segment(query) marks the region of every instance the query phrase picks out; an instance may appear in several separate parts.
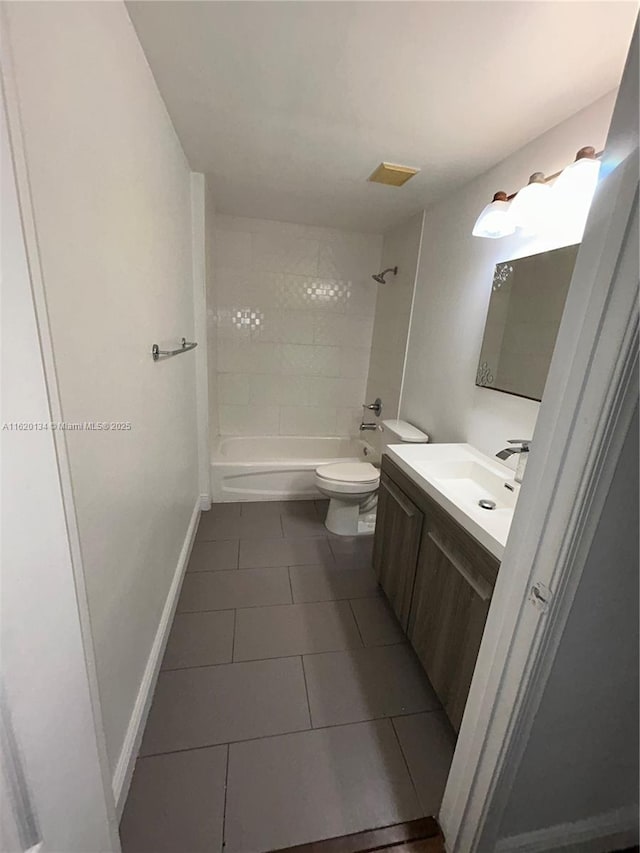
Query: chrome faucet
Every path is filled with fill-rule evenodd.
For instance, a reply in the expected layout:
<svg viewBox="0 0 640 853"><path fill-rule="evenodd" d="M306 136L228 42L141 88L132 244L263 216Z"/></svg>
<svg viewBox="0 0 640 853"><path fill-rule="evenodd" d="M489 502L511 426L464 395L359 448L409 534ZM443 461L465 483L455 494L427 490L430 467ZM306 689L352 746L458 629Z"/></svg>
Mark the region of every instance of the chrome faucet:
<svg viewBox="0 0 640 853"><path fill-rule="evenodd" d="M506 460L514 454L520 454L514 478L516 483L522 483L526 467L527 455L530 449L531 439L525 440L508 440L508 444L515 445L514 447L506 448L498 452L496 456L502 460Z"/></svg>
<svg viewBox="0 0 640 853"><path fill-rule="evenodd" d="M360 431L376 430L377 428L377 424L375 423L368 423L362 422L359 427Z"/></svg>

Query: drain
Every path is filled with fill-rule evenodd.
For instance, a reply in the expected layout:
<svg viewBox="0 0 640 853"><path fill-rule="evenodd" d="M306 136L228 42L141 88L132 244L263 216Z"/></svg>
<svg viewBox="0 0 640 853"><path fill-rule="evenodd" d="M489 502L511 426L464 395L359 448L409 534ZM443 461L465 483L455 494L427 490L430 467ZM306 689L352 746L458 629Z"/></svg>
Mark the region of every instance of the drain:
<svg viewBox="0 0 640 853"><path fill-rule="evenodd" d="M481 499L477 502L481 508L489 510L494 510L496 507L496 502L492 500L488 499Z"/></svg>

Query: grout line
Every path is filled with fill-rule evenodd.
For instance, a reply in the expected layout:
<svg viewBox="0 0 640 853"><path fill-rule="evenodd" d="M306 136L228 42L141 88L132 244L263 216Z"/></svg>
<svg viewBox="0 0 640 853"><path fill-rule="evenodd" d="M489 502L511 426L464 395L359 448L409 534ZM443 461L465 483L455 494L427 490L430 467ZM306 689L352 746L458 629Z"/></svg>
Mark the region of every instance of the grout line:
<svg viewBox="0 0 640 853"><path fill-rule="evenodd" d="M268 604L248 605L233 607L228 607L217 609L206 609L181 611L175 615L183 615L199 613L208 613L223 612L231 610L248 609L255 609L277 607L285 607L292 606L292 602L279 602L281 603ZM303 602L306 603L331 603L330 601L328 602Z"/></svg>
<svg viewBox="0 0 640 853"><path fill-rule="evenodd" d="M315 728L314 727L295 729L290 731L280 732L226 742L215 742L150 754L139 756L139 760L161 756L212 748L218 746L229 746L239 743L246 743L296 734L321 731L327 729L333 729L378 722L386 720L392 720L397 717L406 717L435 712L435 708L433 711L413 711L402 714L396 714L392 717L386 716L378 716L365 719L326 725Z"/></svg>
<svg viewBox="0 0 640 853"><path fill-rule="evenodd" d="M354 598L322 599L298 602L284 602L273 604L266 604L248 605L215 609L205 609L182 611L177 612L175 616L182 616L200 613L219 613L242 609L256 609L272 607L284 607L311 604L335 604L342 601L354 601L378 599L382 596L377 593L367 596L361 596Z"/></svg>
<svg viewBox="0 0 640 853"><path fill-rule="evenodd" d="M335 553L331 544L331 537L327 537L328 545L331 552L335 561L337 562L337 558Z"/></svg>
<svg viewBox="0 0 640 853"><path fill-rule="evenodd" d="M226 763L225 772L224 795L223 811L222 830L222 848L224 849L226 842L225 834L226 830L226 815L227 803L228 781L230 757L230 746L227 742L226 747Z"/></svg>
<svg viewBox="0 0 640 853"><path fill-rule="evenodd" d="M305 693L307 705L307 709L309 718L309 723L312 730L314 728L311 708L309 696L306 672L304 661L304 655L300 655L303 677L305 689Z"/></svg>
<svg viewBox="0 0 640 853"><path fill-rule="evenodd" d="M344 562L348 562L348 558L340 558L339 562L331 552L332 564L326 565L320 562L288 564L284 566L279 564L266 566L239 566L229 569L189 569L185 574L197 574L221 572L236 571L264 570L289 567L293 568L312 567L327 570L336 570L345 572L352 571L361 571L372 570L372 566L366 563L346 566L340 564Z"/></svg>
<svg viewBox="0 0 640 853"><path fill-rule="evenodd" d="M225 572L238 571L238 566L231 568L197 569L189 569L184 575L204 574L208 574Z"/></svg>
<svg viewBox="0 0 640 853"><path fill-rule="evenodd" d="M237 627L237 608L233 610L234 614L233 631L232 640L231 663L234 662L235 656L236 629Z"/></svg>
<svg viewBox="0 0 640 853"><path fill-rule="evenodd" d="M282 603L254 605L246 605L242 607L228 607L217 609L213 608L183 611L179 611L176 615L182 615L200 613L207 613L224 612L229 610L248 609L255 609L265 607L273 607L290 606L290 602L280 602Z"/></svg>
<svg viewBox="0 0 640 853"><path fill-rule="evenodd" d="M358 635L362 644L362 647L368 647L364 640L358 621L356 614L353 608L351 599L348 600L349 608L351 613L357 629Z"/></svg>
<svg viewBox="0 0 640 853"><path fill-rule="evenodd" d="M370 649L379 648L387 648L394 645L406 645L405 641L373 646L348 646L344 648L336 649L330 649L322 651L295 652L288 654L282 654L275 657L255 658L236 660L211 664L199 664L191 666L174 667L162 670L162 672L177 672L192 669L204 669L227 666L235 664L240 664L284 660L300 657L302 655L307 657L330 654L343 654L349 652L362 650L364 648Z"/></svg>
<svg viewBox="0 0 640 853"><path fill-rule="evenodd" d="M196 542L200 544L211 544L214 542L225 542L238 541L242 537L236 536L216 537L213 539L204 539L198 535L196 538Z"/></svg>
<svg viewBox="0 0 640 853"><path fill-rule="evenodd" d="M291 597L291 601L292 605L297 603L294 599L291 574L291 567L287 567L288 576L289 580L290 593Z"/></svg>
<svg viewBox="0 0 640 853"><path fill-rule="evenodd" d="M176 612L175 616L181 616L199 613L217 613L241 609L254 609L272 607L280 607L309 604L334 604L341 601L350 601L379 599L381 597L380 593L374 593L368 596L359 596L355 598L320 599L300 602L293 601L270 604L260 604L237 606L229 606L222 608L203 608L195 610L181 610ZM196 574L213 574L210 572L201 572ZM286 567L277 567L280 568L288 568Z"/></svg>
<svg viewBox="0 0 640 853"><path fill-rule="evenodd" d="M396 729L393 716L390 719L392 729L401 754L416 797L416 800L420 808L424 809L418 792L417 787L409 766L397 729Z"/></svg>

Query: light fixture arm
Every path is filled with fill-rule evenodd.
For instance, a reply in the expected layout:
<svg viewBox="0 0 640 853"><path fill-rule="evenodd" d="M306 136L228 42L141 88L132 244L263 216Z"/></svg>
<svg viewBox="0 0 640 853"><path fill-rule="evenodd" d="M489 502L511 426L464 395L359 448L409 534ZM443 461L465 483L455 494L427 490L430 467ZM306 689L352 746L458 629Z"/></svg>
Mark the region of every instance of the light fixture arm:
<svg viewBox="0 0 640 853"><path fill-rule="evenodd" d="M597 152L593 146L586 146L578 150L576 154L574 162L583 159L600 159L604 153L604 150ZM558 178L564 169L562 169L546 177L542 172L533 173L527 183L532 183L535 176L541 176L536 178L535 182L548 183ZM502 192L500 194L505 196L502 200L510 201L516 196L518 191L507 195ZM495 200L498 193L496 193L493 198Z"/></svg>

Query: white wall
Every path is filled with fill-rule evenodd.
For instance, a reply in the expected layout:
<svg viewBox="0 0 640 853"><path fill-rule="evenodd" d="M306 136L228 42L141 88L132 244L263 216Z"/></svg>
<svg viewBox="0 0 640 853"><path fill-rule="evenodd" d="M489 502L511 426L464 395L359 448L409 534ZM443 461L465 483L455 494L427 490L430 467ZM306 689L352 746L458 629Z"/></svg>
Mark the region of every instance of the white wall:
<svg viewBox="0 0 640 853"><path fill-rule="evenodd" d="M379 270L382 237L266 220L218 216L215 223L215 275L217 326L211 345L216 347L218 396L219 432L223 435L348 435L357 432L366 385L377 287L370 276ZM250 321L243 326L242 317Z"/></svg>
<svg viewBox="0 0 640 853"><path fill-rule="evenodd" d="M214 440L219 431L219 422L218 409L219 403L217 361L217 306L215 242L215 202L212 190L205 178L205 251L206 275L206 296L208 379L209 423L209 443Z"/></svg>
<svg viewBox="0 0 640 853"><path fill-rule="evenodd" d="M423 214L419 213L385 233L383 241L381 269L398 266L398 275L388 274L385 285L378 285L378 290L366 395L368 403L379 397L383 400L382 418L397 418L399 408L413 297L421 243Z"/></svg>
<svg viewBox="0 0 640 853"><path fill-rule="evenodd" d="M0 432L2 457L0 641L2 668L0 732L4 749L8 710L22 770L45 850L73 853L103 853L117 848L117 830L109 779L104 778L103 746L98 740L94 726L95 705L90 686L79 608L87 614L81 581L74 572L69 520L65 513L59 466L63 468L51 430L4 429ZM53 419L51 396L56 394L49 374L46 379L23 235L2 99L0 105L2 185L0 227L2 295L1 355L2 423L47 424ZM0 851L23 851L17 831L25 815L10 786L12 774L0 773ZM3 771L10 758L3 753Z"/></svg>
<svg viewBox="0 0 640 853"><path fill-rule="evenodd" d="M425 212L421 258L418 274L400 416L431 433L432 440L443 442L467 441L485 453L493 455L511 438L527 438L532 436L539 406L536 402L475 386L475 378L490 295L495 263L577 242L581 235L569 232L544 238L525 238L520 235L494 240L473 237L471 233L477 215L498 189L512 192L524 185L532 171L554 173L571 161L579 147L590 144L600 150L604 145L616 93L611 93L531 142L498 165Z"/></svg>
<svg viewBox="0 0 640 853"><path fill-rule="evenodd" d="M159 364L149 357L152 343L170 344L194 334L189 170L123 3L49 3L7 4L38 238L64 419L70 422L98 421L131 422L131 431L72 431L67 436L109 761L112 772L116 765L197 496L195 361L189 353Z"/></svg>

